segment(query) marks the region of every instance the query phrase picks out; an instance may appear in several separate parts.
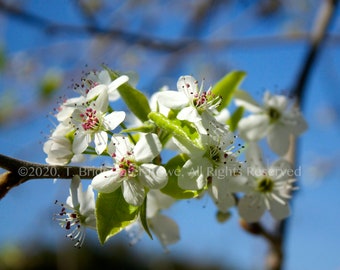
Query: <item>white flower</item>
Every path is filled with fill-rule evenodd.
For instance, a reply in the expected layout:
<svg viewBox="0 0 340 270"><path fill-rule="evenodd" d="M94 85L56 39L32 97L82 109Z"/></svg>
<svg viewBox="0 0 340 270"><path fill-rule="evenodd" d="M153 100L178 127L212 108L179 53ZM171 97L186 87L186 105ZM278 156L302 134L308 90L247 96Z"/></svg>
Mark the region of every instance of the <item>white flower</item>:
<svg viewBox="0 0 340 270"><path fill-rule="evenodd" d="M287 152L289 145L289 135L292 134L296 136L304 132L307 128L307 124L299 111L294 107L287 111L288 102L287 97L280 95L272 95L268 92L265 93L263 103L264 103L263 108L259 105L248 95L244 92L238 91L235 102L237 106L242 106L253 113L249 116L240 120L238 128L240 136L246 140L253 141L259 140L267 136L268 143L272 150L279 155L282 156Z"/></svg>
<svg viewBox="0 0 340 270"><path fill-rule="evenodd" d="M154 189L162 189L167 183L168 178L167 173L164 167L157 165L151 163L154 158L159 155L162 148L162 146L156 134L149 133L151 134L142 135L134 147L125 136L113 136L108 148L109 154L113 157L115 164L112 170L107 171L95 176L92 182L93 187L100 192L109 193L114 191L121 186L124 198L129 204L137 206L142 205L146 193L145 188Z"/></svg>
<svg viewBox="0 0 340 270"><path fill-rule="evenodd" d="M212 93L210 87L207 91L203 91L203 83L200 89L198 89L198 81L194 77L190 76L181 76L177 83L177 87L178 91L163 91L158 94L158 102L168 108L175 110L179 110L177 117L180 120L186 120L194 123L198 122L202 120L202 113L206 111L212 114L220 104L221 100L220 96L216 96Z"/></svg>
<svg viewBox="0 0 340 270"><path fill-rule="evenodd" d="M83 160L83 155L75 155L72 149L72 145L74 129L70 126L60 123L53 132L50 138L44 143L43 150L47 155L46 162L52 165L65 165L71 162L79 162Z"/></svg>
<svg viewBox="0 0 340 270"><path fill-rule="evenodd" d="M61 227L71 231L67 236L68 237L76 242L74 246L80 248L82 245L85 239L86 228L90 228L96 230L95 205L94 193L91 186L88 187L86 191L83 191L81 181L79 176L75 175L72 179L70 187L70 195L67 199L65 204L60 204L62 208L60 212L54 217L59 223Z"/></svg>
<svg viewBox="0 0 340 270"><path fill-rule="evenodd" d="M162 214L161 215L161 211L170 207L176 200L169 196L162 193L158 190L150 190L147 196L147 218L150 230L154 233L159 240L165 250L167 250L168 245L176 243L180 238L179 228L176 222L172 219ZM138 221L126 227L125 229L131 239L132 244L136 243L141 237L144 231L139 219Z"/></svg>
<svg viewBox="0 0 340 270"><path fill-rule="evenodd" d="M186 190L199 190L208 187L209 192L220 211L225 212L229 208L235 204L235 199L233 193L240 191L240 187L244 182L239 176L241 173L241 165L237 160L236 155L231 152L234 141L234 137L228 129L217 122L210 122L209 128L206 129L207 134L201 134L201 138L204 149L194 151L188 147L184 147L179 144L178 145L184 152L191 157L191 158L186 161L181 170L178 180L179 187Z"/></svg>
<svg viewBox="0 0 340 270"><path fill-rule="evenodd" d="M107 71L105 70L104 70L97 76L102 75L103 78L100 78L97 80L101 79L104 83L99 83L89 90L86 96L86 100L90 100L94 98L104 92L108 93L108 100L112 102L113 101L117 100L120 96L118 90L117 91L118 88L129 80L128 76L124 75L121 76L111 82L111 80Z"/></svg>
<svg viewBox="0 0 340 270"><path fill-rule="evenodd" d="M106 97L109 101L115 101L120 97L117 88L128 81L129 79L125 74L112 81L109 75L108 71L104 70L98 73L96 72L90 72L86 77L82 79L82 84L75 84L74 90L82 94L78 97L66 99L63 103L58 109L56 116L58 121L62 122L68 119L76 108L96 99L98 96L104 92L107 94Z"/></svg>
<svg viewBox="0 0 340 270"><path fill-rule="evenodd" d="M78 97L70 98L65 100L62 105L58 108L58 112L55 116L59 122L63 122L69 119L73 112L77 107L78 106L80 106L86 102L86 98L84 96L80 96Z"/></svg>
<svg viewBox="0 0 340 270"><path fill-rule="evenodd" d="M107 132L113 130L120 124L124 121L125 117L125 112L121 111L115 111L107 114L108 106L107 93L103 91L96 100L89 103L84 104L84 106L79 107L72 112L71 121L74 125L76 129L73 144L73 153L81 153L85 151L94 137L95 149L97 154L99 155L105 150L107 146L108 136Z"/></svg>
<svg viewBox="0 0 340 270"><path fill-rule="evenodd" d="M274 163L267 169L259 158L259 148L255 145L251 145L247 153L248 154L247 163L249 163L247 170L248 183L247 184L249 189L246 193L243 198L241 198L238 204L239 215L248 222L258 222L267 209L275 219L280 220L286 218L290 213L288 202L291 196L291 191L295 189L293 186L295 179L293 180L291 164L285 160L281 159Z"/></svg>

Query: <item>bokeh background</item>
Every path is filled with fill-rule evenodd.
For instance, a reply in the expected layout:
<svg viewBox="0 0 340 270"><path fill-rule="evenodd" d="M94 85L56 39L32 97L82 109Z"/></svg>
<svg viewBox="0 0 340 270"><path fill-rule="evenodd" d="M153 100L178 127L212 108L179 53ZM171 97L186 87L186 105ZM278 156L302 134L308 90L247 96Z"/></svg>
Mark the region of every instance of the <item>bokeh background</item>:
<svg viewBox="0 0 340 270"><path fill-rule="evenodd" d="M101 69L102 64L123 72L132 72L138 80L137 87L149 96L165 84L175 90L178 77L182 75L194 75L199 81L205 79L206 87L213 84L231 70L242 70L248 73L241 87L260 101L266 88L275 93L288 94L295 85L304 62L316 20L325 0L189 0L185 1L129 0L125 1L91 0L21 0L0 0L0 153L34 162L46 163L42 146L56 122L52 114L62 98L76 96L71 84L79 81L84 72ZM65 233L51 217L59 210L53 201L67 199L69 180L31 180L9 192L0 202L0 269L92 269L91 263L105 262L107 269L205 269L263 269L268 248L265 239L247 233L239 225L238 216L235 211L228 222L218 223L215 216L216 208L207 196L197 200L181 201L165 212L179 224L181 235L180 243L170 246L166 254L158 241L149 239L146 235L136 244L131 247L129 237L123 232L103 246L99 245L96 235L89 231L85 245L80 251L72 247L72 242L65 238ZM284 269L340 269L340 187L338 163L340 155L339 149L340 77L340 31L339 9L334 13L326 38L313 66L302 102L304 114L309 124L309 129L299 141L297 166L301 166L300 188L294 199L286 236L286 257Z"/></svg>

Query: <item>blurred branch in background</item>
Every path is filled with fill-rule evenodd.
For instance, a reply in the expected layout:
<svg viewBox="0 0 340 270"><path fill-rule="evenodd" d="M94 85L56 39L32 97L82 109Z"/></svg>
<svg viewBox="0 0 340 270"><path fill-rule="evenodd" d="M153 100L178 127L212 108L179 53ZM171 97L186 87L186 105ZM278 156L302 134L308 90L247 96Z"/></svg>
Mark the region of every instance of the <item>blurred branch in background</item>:
<svg viewBox="0 0 340 270"><path fill-rule="evenodd" d="M269 20L279 14L283 14L286 7L283 1L276 0L268 1L224 1L218 0L198 1L194 4L182 3L173 8L183 12L178 15L179 30L165 35L158 30L158 22L164 15L161 11L153 13L158 17L142 16L145 6L150 1L127 1L121 14L115 9L109 9L112 14L111 21L103 23L101 12L106 9L109 4L104 1L71 1L79 13L81 24L75 24L59 22L52 19L26 9L24 4L20 2L14 4L9 1L2 1L0 3L0 13L31 26L41 31L46 35L62 38L66 36L89 38L89 47L94 46L93 53L87 53L89 66L93 65L93 60L97 52L102 54L107 61L123 62L125 56L131 65L142 69L147 66L142 58L148 58L150 54L157 54L159 61L155 64L156 68L150 80L157 81L158 77L179 72L187 61L194 64L204 57L218 59L214 63L213 69L206 68L218 78L223 74L233 65L226 58L218 57L219 53L236 49L249 49L264 48L309 42L311 46L301 64L301 72L297 77L292 89L291 95L297 98L298 107L303 104L307 84L310 78L322 45L327 38L328 44L339 44L340 36L334 34L327 36L328 25L334 13L338 1L324 0L317 19L311 36L309 29L298 29L294 27L292 31L263 35L234 35L239 31L248 27L245 22L245 18L250 18L250 22L257 20ZM262 224L244 224L243 228L266 239L271 249L268 259L268 269L283 269L285 242L288 231L287 222L281 222L274 233L267 231ZM0 124L25 117L30 116L30 110L36 110L37 106L31 106L16 104L14 109L10 110L10 102L14 107L15 101L10 90L1 94ZM52 99L64 85L61 82L70 79L70 75L57 77L43 73L37 87L40 91L39 99L32 101L40 104ZM217 17L216 13L226 10L237 2L242 2L244 6L243 10L233 17L221 19L222 27L208 35L209 21ZM15 70L17 66L10 63L12 59L6 55L6 43L0 50L0 73L10 67ZM34 49L27 49L26 53L34 57L33 61L36 66L44 56L40 48L33 54ZM289 158L292 162L297 159L297 146L294 141ZM156 1L154 10L160 9L161 3ZM74 61L73 69L79 69L79 62ZM65 43L70 42L68 47L77 47L66 39ZM110 49L114 57L106 57ZM66 50L60 49L59 54L65 54ZM50 50L56 44L48 44ZM127 19L133 15L134 20ZM141 57L141 52L147 55ZM70 58L69 63L75 59ZM125 12L126 16L120 16Z"/></svg>
<svg viewBox="0 0 340 270"><path fill-rule="evenodd" d="M297 77L295 84L292 89L291 95L296 101L295 106L300 109L305 101L304 99L307 94L307 90L308 84L312 76L312 72L317 62L317 57L321 52L322 46L324 43L327 35L326 35L332 21L335 17L336 11L339 1L337 0L325 0L320 4L320 8L314 23L314 27L312 30L310 37L310 46L302 63L300 72ZM284 247L287 235L289 218L279 222L275 233L277 236L277 245L272 246L272 249L268 257L267 262L270 269L282 269L285 261L285 249ZM297 139L292 136L290 144L290 149L287 154L287 160L295 165L299 155L298 148L299 150Z"/></svg>

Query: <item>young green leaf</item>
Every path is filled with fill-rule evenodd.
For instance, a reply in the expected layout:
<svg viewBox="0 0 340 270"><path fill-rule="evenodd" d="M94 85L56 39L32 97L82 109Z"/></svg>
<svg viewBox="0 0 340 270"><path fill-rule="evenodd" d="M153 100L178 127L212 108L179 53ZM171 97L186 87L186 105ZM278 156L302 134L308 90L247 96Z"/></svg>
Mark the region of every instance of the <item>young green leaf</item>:
<svg viewBox="0 0 340 270"><path fill-rule="evenodd" d="M181 189L178 185L178 177L184 164L188 159L188 156L184 154L179 154L168 161L166 165L164 166L167 171L168 175L168 182L166 186L162 189L160 190L165 194L166 194L176 199L187 199L197 197L200 193L200 191L196 190L185 190Z"/></svg>
<svg viewBox="0 0 340 270"><path fill-rule="evenodd" d="M139 211L139 207L133 206L128 204L123 197L121 189L120 188L115 191L111 193L99 193L96 203L96 210L97 228L99 239L101 244L103 244L111 237L118 233L122 230L127 226L132 223L137 219Z"/></svg>
<svg viewBox="0 0 340 270"><path fill-rule="evenodd" d="M238 123L241 119L243 115L244 111L244 107L240 106L241 107L237 107L237 108L228 120L227 123L229 126L231 131L234 132L237 128Z"/></svg>
<svg viewBox="0 0 340 270"><path fill-rule="evenodd" d="M181 143L190 145L199 149L202 149L202 146L200 140L199 134L194 126L190 122L183 120L183 121L176 119L170 119L159 113L155 112L150 112L148 116L157 126L171 134L178 139Z"/></svg>
<svg viewBox="0 0 340 270"><path fill-rule="evenodd" d="M218 82L213 86L211 90L213 94L218 95L222 97L222 101L220 105L217 109L220 111L227 106L230 102L232 98L234 92L236 91L246 75L246 73L242 71L233 71L225 75L219 82Z"/></svg>
<svg viewBox="0 0 340 270"><path fill-rule="evenodd" d="M119 87L118 91L121 97L124 101L127 106L134 115L143 122L148 120L148 114L151 110L149 105L148 100L144 94L140 91L131 86L129 83L125 83ZM112 80L117 79L120 75L117 73L106 67L104 67L109 73L111 77Z"/></svg>
<svg viewBox="0 0 340 270"><path fill-rule="evenodd" d="M147 198L146 196L144 202L140 208L140 219L143 227L145 231L149 236L152 240L153 238L149 228L147 218L147 210L146 212L147 206Z"/></svg>
<svg viewBox="0 0 340 270"><path fill-rule="evenodd" d="M145 121L141 126L128 128L127 129L123 129L121 132L129 133L132 132L137 132L150 133L155 132L156 126L155 124L149 121Z"/></svg>

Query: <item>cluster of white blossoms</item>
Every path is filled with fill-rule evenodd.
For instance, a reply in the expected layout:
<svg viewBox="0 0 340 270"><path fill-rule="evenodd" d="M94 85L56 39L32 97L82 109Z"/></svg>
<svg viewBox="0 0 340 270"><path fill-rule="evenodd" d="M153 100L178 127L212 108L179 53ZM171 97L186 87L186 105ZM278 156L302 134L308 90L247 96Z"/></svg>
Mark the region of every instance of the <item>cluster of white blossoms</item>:
<svg viewBox="0 0 340 270"><path fill-rule="evenodd" d="M289 136L299 136L308 127L299 111L288 106L288 99L284 96L265 93L263 107L255 101L246 93L236 88L243 77L241 72L231 72L217 84L206 90L193 76L181 76L177 83L177 90L170 90L166 87L157 92L148 100L144 94L133 87L128 82L129 78L105 68L102 72L90 72L76 88L81 96L64 100L55 116L59 123L43 147L47 155L46 162L53 165L65 165L76 162L83 162L87 156L107 158L107 164L90 182L86 191L82 191L81 178L89 179L84 173L72 177L70 195L56 218L65 229L71 231L66 235L76 241L75 246L80 247L84 240L85 228L96 229L101 243L123 230L130 234L139 236L144 230L151 238L154 234L164 247L179 240L179 229L176 222L162 213L164 209L168 208L178 200L200 198L206 194L210 196L220 214L227 215L231 207L236 207L241 218L248 222L258 222L267 209L276 220L286 218L290 213L288 204L294 189L295 175L291 174L293 167L284 158L289 146ZM257 141L266 137L270 147L280 158L270 166L266 168ZM234 100L236 107L248 110L252 113L245 116L239 113L229 114L227 107L229 100ZM127 104L127 112L114 110L114 102L121 99ZM127 114L132 114L140 121L133 127L126 119ZM244 141L244 146L235 142L237 132ZM245 160L241 161L239 155L245 151ZM230 125L235 128L232 133Z"/></svg>

